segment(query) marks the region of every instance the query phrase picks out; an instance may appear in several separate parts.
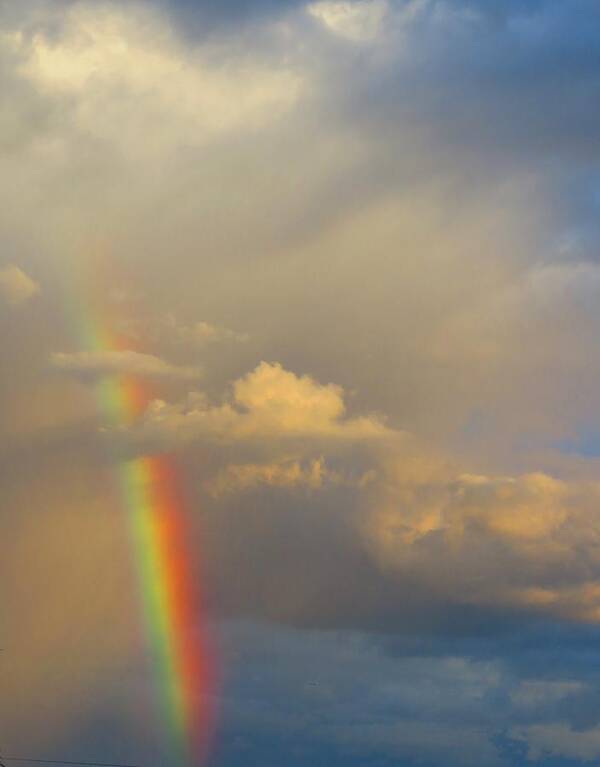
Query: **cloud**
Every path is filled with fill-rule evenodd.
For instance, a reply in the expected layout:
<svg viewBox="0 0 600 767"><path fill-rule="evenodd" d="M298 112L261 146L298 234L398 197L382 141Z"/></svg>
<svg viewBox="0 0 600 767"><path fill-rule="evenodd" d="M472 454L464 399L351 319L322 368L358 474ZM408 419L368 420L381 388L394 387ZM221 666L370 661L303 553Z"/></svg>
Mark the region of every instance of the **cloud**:
<svg viewBox="0 0 600 767"><path fill-rule="evenodd" d="M295 7L302 7L307 0L203 0L202 4L193 0L156 0L157 4L168 9L173 20L180 28L183 34L200 37L213 33L217 28L220 32L224 26L227 31L242 29L247 26L256 27L256 23L267 23L277 21Z"/></svg>
<svg viewBox="0 0 600 767"><path fill-rule="evenodd" d="M201 375L199 368L194 367L173 365L155 356L128 350L122 351L108 351L65 353L56 353L51 356L51 365L55 370L86 378L96 378L117 375L128 375L141 377L179 381L190 381L197 380Z"/></svg>
<svg viewBox="0 0 600 767"><path fill-rule="evenodd" d="M467 473L458 461L408 434L388 427L376 416L347 416L343 388L285 370L280 364L261 362L253 371L235 380L220 404L213 404L205 394L193 391L184 402L154 401L136 423L111 431L113 438L122 439L136 452L175 449L190 462L198 507L216 504L212 545L217 572L223 566L222 533L233 523L250 547L261 512L279 516L277 533L260 525L262 546L276 546L276 539L300 522L292 520L299 490L309 491L302 503L312 510L304 544L298 543L298 557L309 557L320 538L329 541L330 556L339 558L339 577L347 583L348 574L362 560L365 584L356 583L356 614L339 600L339 608L328 608L330 622L374 620L393 625L393 611L401 604L405 622L434 620L437 612L466 610L517 611L583 621L597 621L600 603L595 544L597 533L591 512L600 497L598 483L563 480L542 471L512 476ZM269 615L278 615L276 590L297 589L295 569L287 561L268 565L279 573L264 605ZM295 610L288 605L288 621L320 624L325 617L318 599L306 597ZM324 565L313 567L304 588L311 595L326 576ZM260 575L248 554L247 584ZM226 584L220 595L226 605L233 596ZM247 609L244 596L237 609Z"/></svg>
<svg viewBox="0 0 600 767"><path fill-rule="evenodd" d="M598 531L592 511L600 497L600 487L597 483L565 482L543 473L530 474L513 477L491 477L457 473L452 465L422 451L406 451L406 445L384 469L376 484L369 487L368 513L360 524L373 554L392 578L409 578L430 593L428 599L441 598L450 602L511 609L523 609L535 614L548 614L570 619L594 622L598 621L600 592L596 546Z"/></svg>
<svg viewBox="0 0 600 767"><path fill-rule="evenodd" d="M404 620L418 622L440 610L459 610L470 607L495 611L517 610L583 621L597 621L600 610L600 591L594 542L597 533L590 512L600 497L598 484L563 480L542 471L513 476L466 473L460 463L407 433L388 428L377 415L348 416L343 388L334 384L321 384L308 375L296 375L277 363L264 362L232 383L219 405L202 392L191 392L183 402L153 401L134 423L110 429L107 436L137 452L176 450L186 461L210 448L199 464L190 463L198 506L216 505L212 568L222 568L221 525L235 524L248 542L261 509L269 508L282 530L295 525L290 516L300 490L308 493L302 502L313 509L309 536L326 540L338 552L341 581L362 557L366 583L354 585L361 594L354 620L363 612L386 625L398 603L411 613L415 593L419 594L418 614ZM81 375L135 374L185 380L198 373L194 369L174 367L153 356L131 353L63 355L55 358L55 367ZM288 615L291 622L323 621L322 605L309 598ZM292 588L297 574L287 562L268 566L278 571L277 588ZM305 587L310 594L326 576L322 567L314 567ZM347 606L339 601L340 613L330 607L330 621L348 620ZM274 544L277 535L266 528L261 546ZM310 556L311 542L298 546L298 556ZM251 499L252 512L243 511L244 498ZM225 604L230 600L229 586L220 594ZM319 510L326 507L329 520L322 519ZM380 584L376 595L368 581Z"/></svg>
<svg viewBox="0 0 600 767"><path fill-rule="evenodd" d="M19 540L1 586L10 593L11 643L24 649L8 695L9 731L38 737L42 754L56 731L73 728L63 753L89 753L105 709L93 707L117 675L134 702L148 696L139 679L120 674L137 652L120 633L135 609L121 600L128 552L117 562L112 546L123 539L103 453L91 435L98 421L85 391L67 376L41 375L51 350L72 348L65 303L98 304L116 286L124 299L102 308L115 328L135 293L136 312L123 326L147 353L114 357L59 356L57 367L76 376L145 375L178 382L133 425L107 437L137 452L176 447L190 504L191 546L204 565L207 600L216 615L252 616L299 627L362 628L386 637L398 654L380 666L366 647L363 670L350 679L336 631L306 666L336 677L321 720L284 718L307 675L293 676L285 695L276 697L277 681L254 697L243 685L235 693L242 714L227 741L232 764L262 762L232 753L245 711L254 725L264 720L254 701L275 700L276 723L306 722L331 743L327 717L340 712L341 763L373 759L465 763L465 740L481 763L491 763L501 733L535 724L572 728L531 738L572 748L581 721L565 707L597 713L565 680L585 684L599 643L598 460L566 459L554 446L594 425L599 411L598 118L597 9L593 0L575 3L463 0L375 3L176 2L22 2L2 6L0 44L0 228L4 253L22 253L44 287L44 299L5 335L0 352L4 491L13 499L2 515L4 540ZM34 462L26 448L12 459L15 429L23 441L42 442L48 425L73 434L71 454L48 447ZM269 733L264 762L276 752L293 765L289 741L250 725L243 734L256 754L256 731ZM95 616L88 592L112 560L101 615ZM34 702L47 698L66 702L44 731ZM304 630L272 669L296 670L290 659L310 643ZM199 348L203 356L203 390L178 401L198 371L190 366ZM423 648L466 660L412 667ZM91 466L83 473L72 457L93 442ZM518 689L515 667L547 686ZM65 538L74 550L65 578L59 577ZM316 748L297 763L335 763ZM88 609L80 639L68 616ZM169 329L162 320L172 312L187 320ZM364 679L357 701L351 696L357 678ZM268 632L257 646L272 649ZM519 763L507 747L504 763ZM376 685L367 674L382 668Z"/></svg>
<svg viewBox="0 0 600 767"><path fill-rule="evenodd" d="M390 528L398 538L411 543L424 536L438 532L449 538L460 538L472 530L504 539L515 545L543 540L557 531L568 517L569 489L566 484L542 473L516 477L492 477L464 474L453 477L449 469L417 449L410 455L399 453L394 460L398 463L384 487L388 497L382 506L389 509ZM382 526L380 531L385 538L386 514L385 510L379 520ZM403 464L407 459L413 466L407 469Z"/></svg>
<svg viewBox="0 0 600 767"><path fill-rule="evenodd" d="M43 10L39 15L35 33L28 35L18 30L7 39L20 62L19 73L45 96L61 101L69 111L71 127L97 139L107 139L130 150L137 145L136 154L142 155L168 149L172 142L197 145L233 133L263 128L293 108L303 88L302 78L287 67L274 68L233 54L223 65L210 49L186 48L169 27L165 17L150 5L140 2L123 7L113 2L77 2L63 8L60 27L52 27L52 13L47 14L48 26L43 25Z"/></svg>
<svg viewBox="0 0 600 767"><path fill-rule="evenodd" d="M557 714L562 701L574 691L595 685L596 677L589 679L589 663L561 665L560 671L548 666L548 654L565 659L570 654L552 625L541 625L514 638L504 635L490 653L491 637L435 641L421 635L391 639L402 649L393 653L379 638L357 632L296 631L240 620L221 627L222 646L233 672L224 700L225 752L233 758L238 746L246 761L260 762L265 745L282 733L293 765L311 762L313 744L327 742L328 764L341 765L350 763L371 764L419 761L424 765L496 765L521 767L527 762L525 737L516 732L519 722L527 721L537 729L570 729ZM541 665L530 663L536 656L545 658ZM556 743L567 744L556 731ZM529 708L523 707L523 698L530 700ZM536 747L532 739L530 756ZM572 744L577 735L571 730ZM309 727L311 738L304 736Z"/></svg>
<svg viewBox="0 0 600 767"><path fill-rule="evenodd" d="M394 435L376 416L346 418L342 387L331 384L320 384L307 375L299 376L285 369L278 363L261 362L254 370L233 383L231 397L224 404L213 406L202 393L191 393L185 402L172 404L157 400L152 403L141 420L128 430L132 439L142 444L179 446L198 441L219 444L240 444L249 443L268 451L281 443L307 444L312 450L323 441L333 443L369 442L388 439Z"/></svg>
<svg viewBox="0 0 600 767"><path fill-rule="evenodd" d="M308 13L319 21L330 31L353 42L371 42L376 38L388 9L387 0L324 0L312 3L307 6Z"/></svg>
<svg viewBox="0 0 600 767"><path fill-rule="evenodd" d="M248 463L242 464L230 463L218 472L214 478L208 481L205 486L209 494L214 498L230 493L244 492L260 488L278 488L288 490L299 488L315 491L323 489L325 485L343 485L361 491L375 480L376 474L375 470L368 470L360 474L353 475L329 468L324 458L318 458L310 458L303 462L292 458L280 458L270 463Z"/></svg>
<svg viewBox="0 0 600 767"><path fill-rule="evenodd" d="M165 325L172 331L180 342L201 348L213 344L228 343L246 343L249 339L248 334L238 332L225 327L212 324L205 321L199 321L190 325L186 325L178 322L173 315L168 315L165 321Z"/></svg>
<svg viewBox="0 0 600 767"><path fill-rule="evenodd" d="M597 760L600 756L600 727L575 731L566 724L562 723L536 724L522 728L514 728L511 734L515 739L524 741L528 744L527 757L529 761L534 762L544 760L549 757L564 757L583 761L587 763Z"/></svg>
<svg viewBox="0 0 600 767"><path fill-rule="evenodd" d="M338 479L336 475L328 471L322 459L314 459L304 466L301 462L293 460L282 460L276 463L264 464L230 464L215 477L208 485L208 492L215 497L228 493L241 491L258 487L262 485L290 489L303 486L312 489L317 489L321 487L324 481Z"/></svg>
<svg viewBox="0 0 600 767"><path fill-rule="evenodd" d="M564 505L567 495L567 488L564 483L540 473L528 475L518 478L493 478L469 475L459 477L454 488L454 502L458 510L459 525L481 525L494 534L514 540L532 541L539 540L555 532L567 518L568 512ZM454 516L454 511L450 511L450 517Z"/></svg>
<svg viewBox="0 0 600 767"><path fill-rule="evenodd" d="M12 265L0 270L0 298L10 306L18 306L26 302L40 292L40 286L18 267Z"/></svg>
<svg viewBox="0 0 600 767"><path fill-rule="evenodd" d="M579 152L595 150L586 137L574 141L569 125L554 113L534 132L528 96L556 86L550 105L594 89L596 80L579 38L557 43L562 12L546 2L527 9L505 2L500 17L479 3L389 3L375 46L340 45L339 37L376 29L383 3L320 3L309 6L313 24L300 9L246 28L181 37L163 14L150 4L76 3L60 7L44 3L11 11L11 25L1 44L9 98L2 128L18 150L6 158L18 182L2 186L5 231L28 247L40 231L48 234L41 253L52 269L95 274L95 263L110 252L118 286L121 269L131 272L150 309L135 327L153 353L106 359L59 355L54 364L78 375L141 374L189 381L198 371L163 361L182 357L181 342L214 351L214 367L205 374L205 390L179 402L157 402L121 437L142 450L173 446L186 456L210 444L209 468L197 469L199 486L223 476L228 489L216 500L233 508L240 493L280 509L296 489L310 487L314 461L345 481L323 481L309 499L316 509L353 508L339 529L340 551L367 549L366 580L387 587L408 576L419 583L428 609L440 609L438 579L445 601L591 616L595 565L583 531L592 529L587 507L595 498L514 445L558 438L597 411L597 270L581 244L564 251L565 227L582 223L573 210ZM531 67L535 59L552 60L563 44L569 47L569 67L587 73L578 89L565 88L556 68ZM177 316L219 318L218 322L177 324L170 336L152 331L175 308ZM566 569L568 584L551 579L553 561ZM573 552L581 545L588 557L578 573ZM382 615L393 602L369 595ZM561 163L539 162L555 146ZM247 372L257 359L282 360ZM31 358L49 351L32 345ZM307 601L297 620L312 613Z"/></svg>

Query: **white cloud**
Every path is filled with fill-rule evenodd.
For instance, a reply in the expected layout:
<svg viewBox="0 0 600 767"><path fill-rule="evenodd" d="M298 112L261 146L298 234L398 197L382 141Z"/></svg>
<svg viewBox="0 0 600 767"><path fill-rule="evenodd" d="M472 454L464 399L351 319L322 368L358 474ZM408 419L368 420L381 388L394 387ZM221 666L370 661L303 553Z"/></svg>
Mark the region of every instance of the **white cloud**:
<svg viewBox="0 0 600 767"><path fill-rule="evenodd" d="M21 60L20 73L42 93L57 98L64 97L65 106L74 110L74 124L87 135L109 140L136 152L153 151L181 142L194 145L241 130L246 131L263 127L288 111L297 101L303 88L302 77L285 66L272 67L245 53L207 47L187 48L174 34L163 16L155 9L137 2L125 7L113 2L97 3L80 2L62 10L59 18L50 14L48 24L30 38L19 32L11 36L11 46Z"/></svg>
<svg viewBox="0 0 600 767"><path fill-rule="evenodd" d="M308 5L308 12L317 19L331 32L353 42L370 42L376 38L388 10L388 4L386 0L322 0Z"/></svg>
<svg viewBox="0 0 600 767"><path fill-rule="evenodd" d="M155 356L128 350L122 351L110 351L67 353L56 353L51 356L51 365L56 370L84 377L95 378L114 375L128 375L153 378L177 380L197 380L201 374L199 369L194 367L173 365Z"/></svg>
<svg viewBox="0 0 600 767"><path fill-rule="evenodd" d="M13 264L0 270L0 298L4 302L11 306L17 306L26 302L41 291L39 285L34 281L24 272Z"/></svg>

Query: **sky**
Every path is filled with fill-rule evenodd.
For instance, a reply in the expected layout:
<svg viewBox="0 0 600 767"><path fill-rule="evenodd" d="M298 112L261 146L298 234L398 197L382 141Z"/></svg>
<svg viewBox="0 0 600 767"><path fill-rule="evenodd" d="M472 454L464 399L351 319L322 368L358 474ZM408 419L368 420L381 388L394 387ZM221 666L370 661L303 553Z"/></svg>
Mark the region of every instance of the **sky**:
<svg viewBox="0 0 600 767"><path fill-rule="evenodd" d="M187 580L204 595L184 632L209 636L215 683L193 693L215 712L206 767L579 767L600 761L600 170L600 8L591 0L0 0L0 586L0 755L177 767L154 703L160 695L142 618L126 504L115 488L120 467L161 455L176 467L188 535ZM127 418L111 418L97 392L126 380L145 390L143 401Z"/></svg>

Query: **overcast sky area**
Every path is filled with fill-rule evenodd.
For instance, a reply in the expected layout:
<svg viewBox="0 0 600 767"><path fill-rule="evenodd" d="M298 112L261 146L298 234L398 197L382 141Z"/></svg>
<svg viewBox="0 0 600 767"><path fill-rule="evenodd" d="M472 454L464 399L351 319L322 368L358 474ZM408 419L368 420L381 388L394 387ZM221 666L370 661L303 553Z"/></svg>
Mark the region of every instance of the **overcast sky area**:
<svg viewBox="0 0 600 767"><path fill-rule="evenodd" d="M594 0L0 0L0 648L0 754L174 767L152 708L153 680L145 657L126 516L115 490L115 473L126 458L168 453L180 469L190 524L195 578L202 583L220 685L211 694L218 715L207 767L573 767L600 764L600 6ZM134 420L106 423L96 395L99 382L125 377L151 386L152 398ZM126 341L123 350L101 349L89 341L108 327Z"/></svg>

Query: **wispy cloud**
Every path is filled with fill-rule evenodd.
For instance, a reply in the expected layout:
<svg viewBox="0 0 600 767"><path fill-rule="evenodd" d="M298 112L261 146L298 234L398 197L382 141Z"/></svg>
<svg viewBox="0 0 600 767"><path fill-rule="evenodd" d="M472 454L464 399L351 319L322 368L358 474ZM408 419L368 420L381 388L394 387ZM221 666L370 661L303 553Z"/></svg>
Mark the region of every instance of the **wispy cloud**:
<svg viewBox="0 0 600 767"><path fill-rule="evenodd" d="M110 351L59 353L52 354L50 358L51 366L58 371L86 378L95 378L118 375L126 375L152 378L191 381L201 377L201 372L199 368L195 367L173 365L155 356L138 352L125 350L123 351Z"/></svg>

